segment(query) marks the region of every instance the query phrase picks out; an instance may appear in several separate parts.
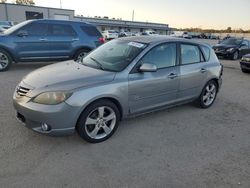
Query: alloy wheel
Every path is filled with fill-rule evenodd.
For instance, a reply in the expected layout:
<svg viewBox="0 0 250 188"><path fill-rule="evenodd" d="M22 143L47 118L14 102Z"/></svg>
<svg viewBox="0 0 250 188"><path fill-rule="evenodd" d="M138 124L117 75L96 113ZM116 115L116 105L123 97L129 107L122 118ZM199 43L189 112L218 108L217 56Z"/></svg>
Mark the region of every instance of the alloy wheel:
<svg viewBox="0 0 250 188"><path fill-rule="evenodd" d="M3 53L0 52L0 70L4 69L8 66L9 62L9 60L8 56Z"/></svg>
<svg viewBox="0 0 250 188"><path fill-rule="evenodd" d="M93 110L87 117L85 123L85 130L88 136L92 138L93 139L102 139L106 137L112 132L115 127L116 123L116 115L113 109L109 107L105 106L101 106Z"/></svg>
<svg viewBox="0 0 250 188"><path fill-rule="evenodd" d="M211 105L214 101L216 97L217 89L215 85L213 84L215 83L210 83L205 89L205 91L203 97L203 103L207 106Z"/></svg>

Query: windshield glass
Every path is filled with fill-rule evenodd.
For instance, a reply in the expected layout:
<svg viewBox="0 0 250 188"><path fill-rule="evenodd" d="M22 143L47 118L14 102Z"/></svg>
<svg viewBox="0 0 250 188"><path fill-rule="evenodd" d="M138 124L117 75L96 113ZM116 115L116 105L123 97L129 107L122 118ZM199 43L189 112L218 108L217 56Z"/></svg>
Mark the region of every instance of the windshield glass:
<svg viewBox="0 0 250 188"><path fill-rule="evenodd" d="M136 56L137 56L145 49L147 45L143 43L134 42L122 40L113 40L101 46L86 56L81 62L84 65L104 70L116 72L119 72L126 68L133 60Z"/></svg>
<svg viewBox="0 0 250 188"><path fill-rule="evenodd" d="M10 34L14 32L22 27L27 24L31 22L31 20L27 21L25 21L20 23L16 25L11 27L11 28L8 29L3 32L5 34Z"/></svg>
<svg viewBox="0 0 250 188"><path fill-rule="evenodd" d="M7 26L11 26L11 24L9 22L5 21L0 21L0 25Z"/></svg>
<svg viewBox="0 0 250 188"><path fill-rule="evenodd" d="M242 43L242 39L230 38L228 39L227 39L221 42L221 44L228 45L240 45Z"/></svg>

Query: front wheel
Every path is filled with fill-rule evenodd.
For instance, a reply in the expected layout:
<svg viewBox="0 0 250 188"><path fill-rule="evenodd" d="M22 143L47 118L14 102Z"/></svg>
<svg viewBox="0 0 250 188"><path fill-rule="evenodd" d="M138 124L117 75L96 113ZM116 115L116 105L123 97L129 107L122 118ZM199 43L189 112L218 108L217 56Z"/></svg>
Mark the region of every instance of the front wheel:
<svg viewBox="0 0 250 188"><path fill-rule="evenodd" d="M6 71L11 67L12 63L12 59L8 52L2 49L0 49L0 72L2 72Z"/></svg>
<svg viewBox="0 0 250 188"><path fill-rule="evenodd" d="M243 73L249 73L250 71L246 69L243 68L241 69Z"/></svg>
<svg viewBox="0 0 250 188"><path fill-rule="evenodd" d="M236 50L233 54L232 59L234 60L238 60L239 58L239 52L237 51Z"/></svg>
<svg viewBox="0 0 250 188"><path fill-rule="evenodd" d="M216 82L213 80L212 80L208 82L203 89L201 94L197 100L196 99L196 104L201 108L208 108L212 106L216 98L218 90L218 86Z"/></svg>
<svg viewBox="0 0 250 188"><path fill-rule="evenodd" d="M111 137L113 135L117 128L120 120L120 114L118 109L116 105L112 102L108 100L103 100L95 102L94 103L87 107L80 117L76 127L76 129L79 134L82 138L88 142L93 143L99 143L104 141Z"/></svg>

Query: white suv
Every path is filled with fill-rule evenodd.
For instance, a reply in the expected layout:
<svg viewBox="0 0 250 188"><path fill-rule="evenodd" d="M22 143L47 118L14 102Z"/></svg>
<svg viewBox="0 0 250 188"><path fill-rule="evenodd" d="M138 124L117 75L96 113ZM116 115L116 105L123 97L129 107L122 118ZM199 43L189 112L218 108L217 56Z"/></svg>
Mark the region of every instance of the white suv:
<svg viewBox="0 0 250 188"><path fill-rule="evenodd" d="M118 32L114 30L106 30L102 32L103 37L107 40L114 39L118 38Z"/></svg>

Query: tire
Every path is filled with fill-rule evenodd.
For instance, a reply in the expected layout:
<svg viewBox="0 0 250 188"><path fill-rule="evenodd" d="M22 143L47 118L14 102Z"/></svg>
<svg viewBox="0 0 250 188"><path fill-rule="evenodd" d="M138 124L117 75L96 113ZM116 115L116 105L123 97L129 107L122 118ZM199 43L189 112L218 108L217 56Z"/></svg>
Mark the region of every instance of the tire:
<svg viewBox="0 0 250 188"><path fill-rule="evenodd" d="M3 72L9 70L10 66L11 67L13 59L12 61L12 59L10 55L6 50L0 49L0 72Z"/></svg>
<svg viewBox="0 0 250 188"><path fill-rule="evenodd" d="M85 49L81 49L77 51L74 56L74 61L78 61L77 62L82 60L90 51L90 50Z"/></svg>
<svg viewBox="0 0 250 188"><path fill-rule="evenodd" d="M199 97L195 102L196 106L197 106L204 109L211 107L216 99L218 91L218 84L213 80L212 80L208 82L203 89Z"/></svg>
<svg viewBox="0 0 250 188"><path fill-rule="evenodd" d="M238 60L239 58L239 52L237 51L235 51L232 56L232 60Z"/></svg>
<svg viewBox="0 0 250 188"><path fill-rule="evenodd" d="M120 119L120 113L116 105L112 102L108 100L101 100L91 104L84 110L79 119L76 126L76 129L81 138L82 138L88 142L93 143L99 143L104 141L111 137L114 133L118 127Z"/></svg>
<svg viewBox="0 0 250 188"><path fill-rule="evenodd" d="M243 68L241 69L243 73L249 73L250 71L246 69Z"/></svg>

